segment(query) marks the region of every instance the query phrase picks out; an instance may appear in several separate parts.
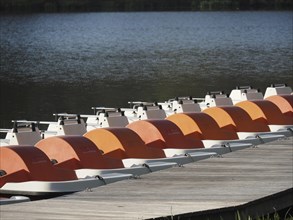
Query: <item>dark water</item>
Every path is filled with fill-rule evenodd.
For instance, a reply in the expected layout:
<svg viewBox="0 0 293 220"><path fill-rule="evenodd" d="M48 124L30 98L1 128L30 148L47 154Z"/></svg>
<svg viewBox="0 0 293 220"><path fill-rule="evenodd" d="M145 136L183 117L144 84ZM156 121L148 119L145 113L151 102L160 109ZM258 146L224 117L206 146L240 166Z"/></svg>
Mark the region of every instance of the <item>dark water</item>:
<svg viewBox="0 0 293 220"><path fill-rule="evenodd" d="M262 90L272 83L287 83L293 85L292 71L293 49L292 12L162 12L158 13L84 13L50 14L0 15L1 76L0 74L1 94L0 127L11 127L10 119L46 120L53 119L52 113L58 112L81 113L91 113L90 106L127 107L127 100L161 101L178 96L190 95L202 98L208 90L224 90L228 92L237 85L251 85Z"/></svg>

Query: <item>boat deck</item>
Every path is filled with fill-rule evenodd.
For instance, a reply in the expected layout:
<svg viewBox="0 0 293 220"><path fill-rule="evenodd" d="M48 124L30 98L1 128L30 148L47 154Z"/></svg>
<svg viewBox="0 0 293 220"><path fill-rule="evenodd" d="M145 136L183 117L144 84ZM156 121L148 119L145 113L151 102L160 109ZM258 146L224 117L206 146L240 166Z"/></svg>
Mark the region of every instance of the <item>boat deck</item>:
<svg viewBox="0 0 293 220"><path fill-rule="evenodd" d="M288 139L277 141L224 155L220 158L212 158L186 165L182 167L177 167L145 175L138 179L132 179L119 182L93 189L52 199L0 206L0 219L123 219L146 219L150 218L175 219L187 219L192 216L201 219L200 215L211 219L228 218L235 215L235 211L239 211L241 216L258 215L269 212L274 212L273 207L277 210L293 206L293 137Z"/></svg>

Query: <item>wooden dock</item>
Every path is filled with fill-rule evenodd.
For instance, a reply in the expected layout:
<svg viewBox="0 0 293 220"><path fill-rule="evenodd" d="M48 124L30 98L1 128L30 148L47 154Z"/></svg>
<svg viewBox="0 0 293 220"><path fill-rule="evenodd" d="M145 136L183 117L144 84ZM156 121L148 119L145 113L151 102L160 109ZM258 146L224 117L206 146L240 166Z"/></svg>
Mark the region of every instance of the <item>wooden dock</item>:
<svg viewBox="0 0 293 220"><path fill-rule="evenodd" d="M285 139L258 146L257 148L251 148L227 154L220 158L212 158L186 165L182 167L177 167L145 175L138 179L132 179L119 182L86 191L52 199L9 205L0 206L0 219L123 219L147 219L151 218L172 219L191 219L195 216L199 219L204 219L208 216L212 219L230 219L238 210L243 219L248 216L260 215L293 206L293 138Z"/></svg>

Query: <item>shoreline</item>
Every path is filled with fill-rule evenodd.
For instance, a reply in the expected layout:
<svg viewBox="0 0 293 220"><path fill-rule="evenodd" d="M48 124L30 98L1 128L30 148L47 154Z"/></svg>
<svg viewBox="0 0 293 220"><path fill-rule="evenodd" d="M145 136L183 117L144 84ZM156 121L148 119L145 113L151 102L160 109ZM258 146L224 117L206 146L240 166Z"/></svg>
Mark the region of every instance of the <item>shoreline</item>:
<svg viewBox="0 0 293 220"><path fill-rule="evenodd" d="M251 1L245 0L240 0L234 1L228 0L224 1L208 0L182 0L184 1L171 0L167 1L163 0L160 1L156 0L91 0L84 1L70 0L56 0L52 1L42 0L37 0L33 1L25 0L12 1L6 0L0 0L0 13L41 12L49 12L53 13L64 12L149 12L156 11L154 12L173 11L264 11L291 11L293 8L293 3L287 0L281 1L265 1L255 0Z"/></svg>

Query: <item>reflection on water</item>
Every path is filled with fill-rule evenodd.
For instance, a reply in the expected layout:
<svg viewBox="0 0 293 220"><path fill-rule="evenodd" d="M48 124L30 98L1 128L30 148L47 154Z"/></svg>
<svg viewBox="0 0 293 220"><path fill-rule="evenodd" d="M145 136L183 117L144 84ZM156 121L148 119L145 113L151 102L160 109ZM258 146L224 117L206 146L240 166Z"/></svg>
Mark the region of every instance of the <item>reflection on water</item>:
<svg viewBox="0 0 293 220"><path fill-rule="evenodd" d="M91 113L90 106L127 106L127 101L134 100L162 101L177 96L190 95L201 98L208 90L223 90L230 91L235 85L250 85L262 89L272 83L289 83L292 87L292 12L161 12L159 13L80 13L58 14L2 15L0 20L1 66L1 109L0 113L1 127L10 127L10 119L52 119L52 112Z"/></svg>

